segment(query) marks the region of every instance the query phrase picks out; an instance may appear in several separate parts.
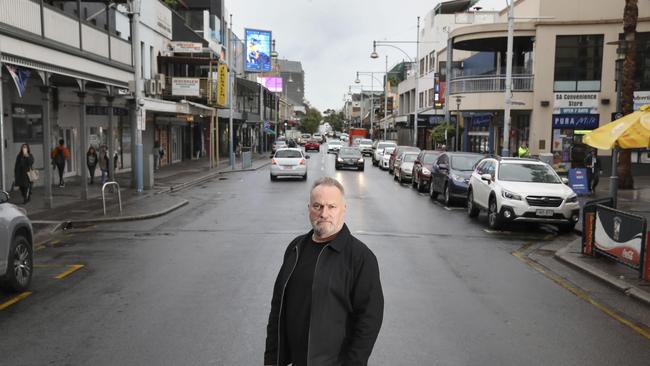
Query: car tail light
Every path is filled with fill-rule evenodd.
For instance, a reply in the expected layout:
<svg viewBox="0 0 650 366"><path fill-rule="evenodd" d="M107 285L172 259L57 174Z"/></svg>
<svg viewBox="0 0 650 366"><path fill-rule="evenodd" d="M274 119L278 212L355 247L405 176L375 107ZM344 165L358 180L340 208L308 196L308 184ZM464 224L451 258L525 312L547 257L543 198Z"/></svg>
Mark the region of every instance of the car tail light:
<svg viewBox="0 0 650 366"><path fill-rule="evenodd" d="M272 159L272 165L277 165L277 161L274 159Z"/></svg>
<svg viewBox="0 0 650 366"><path fill-rule="evenodd" d="M301 159L300 161L300 165L305 165L305 159Z"/></svg>

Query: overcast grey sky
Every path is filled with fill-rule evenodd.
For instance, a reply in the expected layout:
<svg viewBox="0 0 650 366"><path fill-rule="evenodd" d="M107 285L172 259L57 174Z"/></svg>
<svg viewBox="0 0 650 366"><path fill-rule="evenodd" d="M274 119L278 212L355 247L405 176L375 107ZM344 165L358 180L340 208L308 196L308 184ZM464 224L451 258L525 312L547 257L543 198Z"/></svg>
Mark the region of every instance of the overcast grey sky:
<svg viewBox="0 0 650 366"><path fill-rule="evenodd" d="M322 111L328 108L339 109L343 106L343 96L354 81L356 71L382 71L385 67L385 55L389 56L389 68L403 59L404 55L398 51L385 47L378 49L381 57L377 59L370 58L373 40L415 40L417 15L423 17L440 1L410 0L226 0L226 7L233 17L233 26L236 34L243 38L243 27L272 30L280 58L301 61L305 72L305 87L306 97L312 105ZM482 0L476 5L488 9L502 9L506 4L506 0ZM414 58L415 46L403 45L405 50ZM369 75L361 79L364 84L370 84ZM381 90L381 86L375 80L375 89Z"/></svg>

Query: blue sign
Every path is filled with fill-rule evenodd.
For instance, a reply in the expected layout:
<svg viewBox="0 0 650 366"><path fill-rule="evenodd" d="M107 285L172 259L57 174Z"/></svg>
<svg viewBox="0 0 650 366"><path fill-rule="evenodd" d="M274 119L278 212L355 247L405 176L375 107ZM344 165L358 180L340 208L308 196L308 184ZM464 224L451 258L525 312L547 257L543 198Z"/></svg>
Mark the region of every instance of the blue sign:
<svg viewBox="0 0 650 366"><path fill-rule="evenodd" d="M272 33L268 31L252 29L245 29L245 44L246 50L245 55L245 71L252 72L266 72L271 71L271 51Z"/></svg>
<svg viewBox="0 0 650 366"><path fill-rule="evenodd" d="M471 118L471 125L474 127L487 127L489 126L492 119L492 114L482 114L480 115L473 115Z"/></svg>
<svg viewBox="0 0 650 366"><path fill-rule="evenodd" d="M587 174L587 169L583 168L573 168L569 170L569 184L575 193L579 195L585 195L589 193L588 181Z"/></svg>
<svg viewBox="0 0 650 366"><path fill-rule="evenodd" d="M553 114L553 128L560 129L570 129L587 130L591 130L595 129L599 127L599 114Z"/></svg>

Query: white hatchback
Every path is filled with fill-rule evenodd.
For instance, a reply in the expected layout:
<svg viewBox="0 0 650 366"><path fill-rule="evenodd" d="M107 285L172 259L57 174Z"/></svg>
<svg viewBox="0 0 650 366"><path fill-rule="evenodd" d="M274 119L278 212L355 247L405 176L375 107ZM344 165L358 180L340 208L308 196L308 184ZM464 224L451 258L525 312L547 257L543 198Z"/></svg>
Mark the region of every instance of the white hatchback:
<svg viewBox="0 0 650 366"><path fill-rule="evenodd" d="M488 211L488 223L490 228L497 229L507 222L516 221L559 224L561 231L571 231L578 220L580 208L577 195L570 187L565 184L569 181L560 178L554 170L547 164L536 159L512 158L487 158L479 162L470 178L468 190L467 207L467 212L470 217L476 217L482 209Z"/></svg>
<svg viewBox="0 0 650 366"><path fill-rule="evenodd" d="M271 181L275 181L279 176L292 177L299 177L306 181L307 177L307 161L310 157L303 152L301 148L284 148L277 150L273 157L270 169L270 177Z"/></svg>

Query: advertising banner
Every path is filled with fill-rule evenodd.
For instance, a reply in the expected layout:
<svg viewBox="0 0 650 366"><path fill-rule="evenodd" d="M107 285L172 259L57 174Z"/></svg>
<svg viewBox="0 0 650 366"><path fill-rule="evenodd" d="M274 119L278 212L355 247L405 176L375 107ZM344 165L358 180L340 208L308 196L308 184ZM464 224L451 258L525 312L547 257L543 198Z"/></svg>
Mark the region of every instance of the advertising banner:
<svg viewBox="0 0 650 366"><path fill-rule="evenodd" d="M589 193L588 184L587 169L583 168L573 168L569 170L569 184L575 193L579 195L585 195Z"/></svg>
<svg viewBox="0 0 650 366"><path fill-rule="evenodd" d="M582 254L594 256L593 245L593 240L595 216L598 205L603 205L609 207L613 207L613 200L611 197L607 197L586 202L582 209Z"/></svg>
<svg viewBox="0 0 650 366"><path fill-rule="evenodd" d="M245 31L245 42L246 48L244 68L248 72L266 72L271 71L271 49L272 35L271 31L251 29L246 28Z"/></svg>
<svg viewBox="0 0 650 366"><path fill-rule="evenodd" d="M570 129L587 130L591 130L595 129L599 127L599 114L553 114L553 129Z"/></svg>
<svg viewBox="0 0 650 366"><path fill-rule="evenodd" d="M266 87L269 91L278 93L282 93L283 91L283 79L280 77L257 77L258 83L259 83Z"/></svg>
<svg viewBox="0 0 650 366"><path fill-rule="evenodd" d="M633 107L635 111L640 109L641 106L650 104L650 91L634 91L634 95L633 98L634 102L634 106Z"/></svg>
<svg viewBox="0 0 650 366"><path fill-rule="evenodd" d="M217 95L217 104L221 106L225 106L227 102L227 91L228 85L227 78L228 80L227 69L227 64L219 64L218 68Z"/></svg>
<svg viewBox="0 0 650 366"><path fill-rule="evenodd" d="M643 250L645 244L646 230L646 219L607 207L599 205L596 210L596 217L594 229L594 249L598 252L632 268L641 270L642 266L642 256L645 254Z"/></svg>
<svg viewBox="0 0 650 366"><path fill-rule="evenodd" d="M193 78L173 77L172 80L172 95L179 96L200 96L200 78Z"/></svg>
<svg viewBox="0 0 650 366"><path fill-rule="evenodd" d="M173 52L186 53L199 53L203 52L203 46L201 43L189 42L171 42L171 45Z"/></svg>

